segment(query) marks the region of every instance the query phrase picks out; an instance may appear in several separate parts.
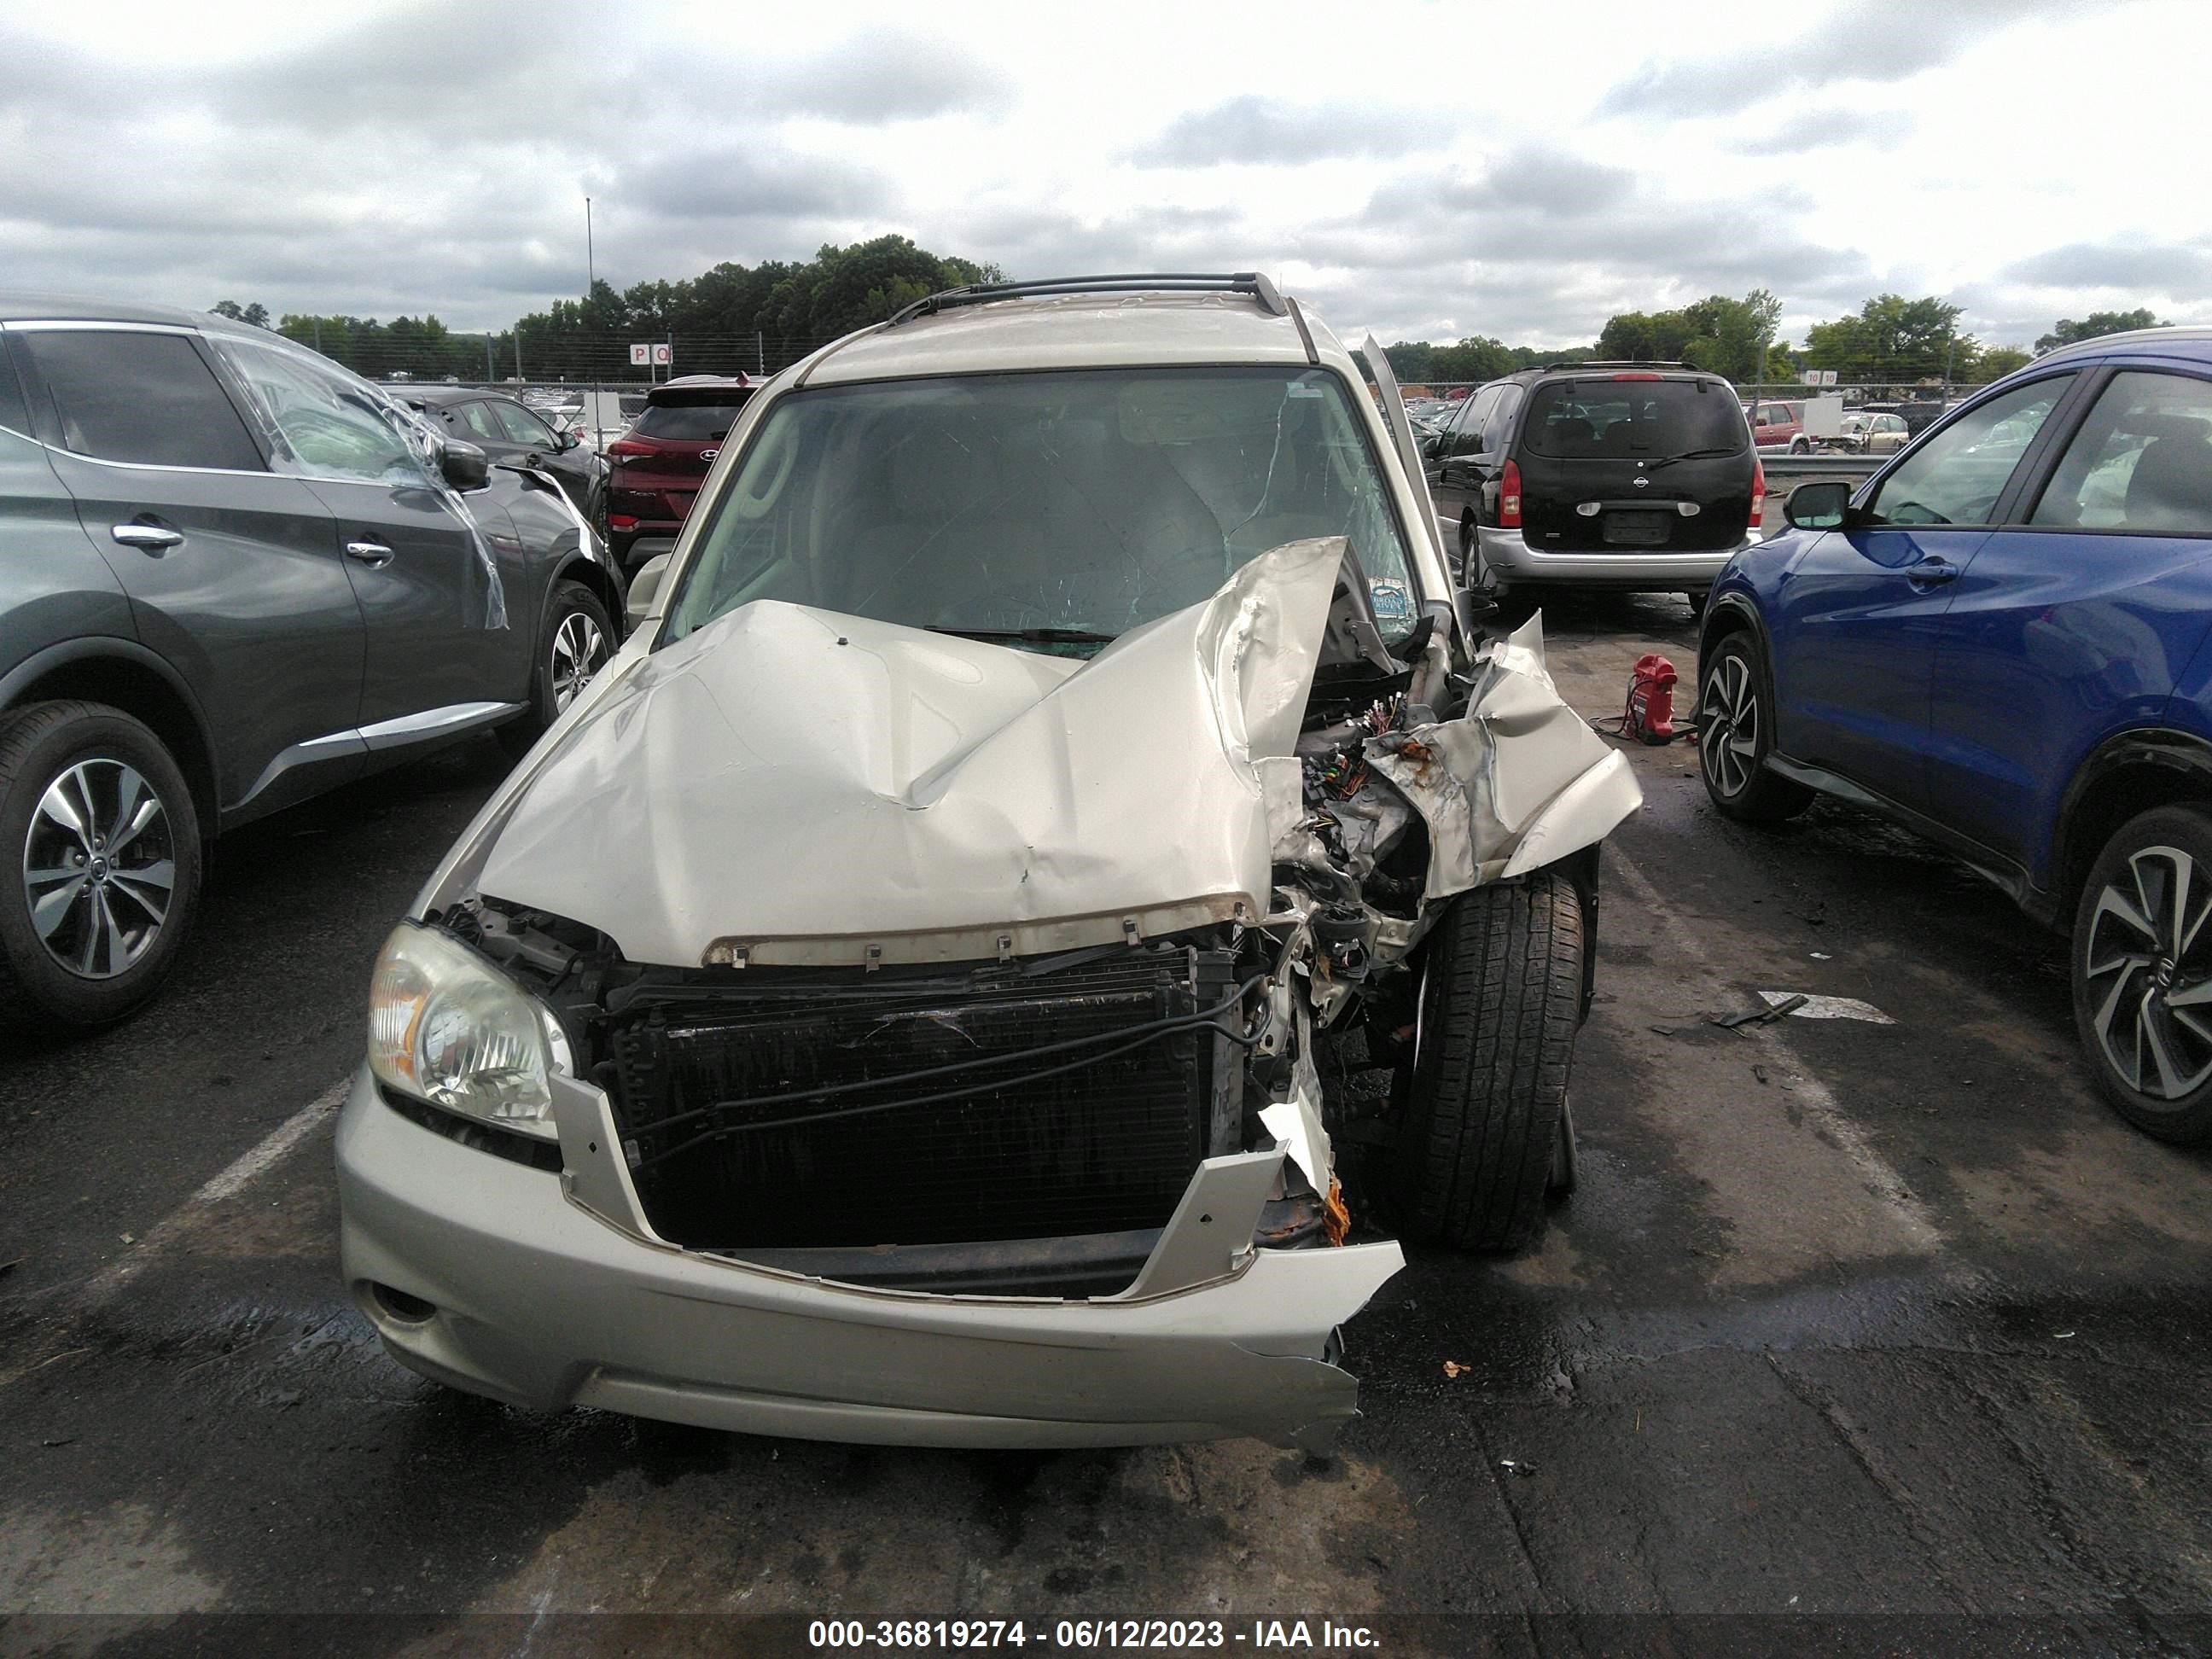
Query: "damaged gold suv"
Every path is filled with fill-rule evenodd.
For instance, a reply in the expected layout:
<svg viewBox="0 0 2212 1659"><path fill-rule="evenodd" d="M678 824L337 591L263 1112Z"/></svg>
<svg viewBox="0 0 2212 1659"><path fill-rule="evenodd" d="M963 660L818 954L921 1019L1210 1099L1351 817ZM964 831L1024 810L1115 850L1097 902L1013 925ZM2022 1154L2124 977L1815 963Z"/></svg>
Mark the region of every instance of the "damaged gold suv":
<svg viewBox="0 0 2212 1659"><path fill-rule="evenodd" d="M386 947L374 975L368 1054L338 1136L345 1276L397 1359L459 1389L549 1408L576 1402L732 1430L850 1440L1038 1448L1250 1434L1322 1449L1355 1410L1334 1333L1402 1263L1396 1237L1506 1248L1528 1238L1572 1166L1568 1069L1590 988L1599 842L1640 799L1627 769L1557 696L1534 629L1487 642L1450 580L1395 387L1370 400L1352 355L1261 276L1096 278L954 290L836 343L776 377L747 404L674 551L633 585L641 626L463 835ZM1363 1091L1322 1080L1324 1041L1393 1083Z"/></svg>

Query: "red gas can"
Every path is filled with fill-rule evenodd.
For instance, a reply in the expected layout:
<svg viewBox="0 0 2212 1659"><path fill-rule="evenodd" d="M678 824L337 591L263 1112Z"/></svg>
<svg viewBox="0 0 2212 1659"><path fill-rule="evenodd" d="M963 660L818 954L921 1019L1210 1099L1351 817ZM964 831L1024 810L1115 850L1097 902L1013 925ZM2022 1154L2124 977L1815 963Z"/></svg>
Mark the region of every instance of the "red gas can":
<svg viewBox="0 0 2212 1659"><path fill-rule="evenodd" d="M1623 734L1649 745L1666 744L1679 735L1673 724L1673 701L1677 673L1670 660L1655 653L1640 657L1634 667L1622 724Z"/></svg>

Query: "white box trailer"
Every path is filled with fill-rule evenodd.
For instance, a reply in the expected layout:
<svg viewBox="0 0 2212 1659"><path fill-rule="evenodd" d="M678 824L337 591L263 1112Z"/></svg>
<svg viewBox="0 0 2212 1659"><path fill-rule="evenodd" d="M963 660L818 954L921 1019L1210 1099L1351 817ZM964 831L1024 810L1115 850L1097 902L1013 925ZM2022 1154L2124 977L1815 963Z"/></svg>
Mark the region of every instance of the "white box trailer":
<svg viewBox="0 0 2212 1659"><path fill-rule="evenodd" d="M1805 399L1802 430L1806 437L1816 442L1839 438L1842 434L1844 410L1844 401L1840 393L1829 393Z"/></svg>

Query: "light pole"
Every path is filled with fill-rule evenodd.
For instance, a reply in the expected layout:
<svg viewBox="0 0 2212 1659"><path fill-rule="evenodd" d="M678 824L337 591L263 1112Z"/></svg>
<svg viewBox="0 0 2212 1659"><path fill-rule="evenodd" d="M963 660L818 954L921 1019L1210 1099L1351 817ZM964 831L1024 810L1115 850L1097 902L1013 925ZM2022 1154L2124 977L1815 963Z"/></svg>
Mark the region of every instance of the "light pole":
<svg viewBox="0 0 2212 1659"><path fill-rule="evenodd" d="M587 285L586 297L587 303L595 285L595 263L592 246L592 199L586 195L584 199L586 216L587 265Z"/></svg>

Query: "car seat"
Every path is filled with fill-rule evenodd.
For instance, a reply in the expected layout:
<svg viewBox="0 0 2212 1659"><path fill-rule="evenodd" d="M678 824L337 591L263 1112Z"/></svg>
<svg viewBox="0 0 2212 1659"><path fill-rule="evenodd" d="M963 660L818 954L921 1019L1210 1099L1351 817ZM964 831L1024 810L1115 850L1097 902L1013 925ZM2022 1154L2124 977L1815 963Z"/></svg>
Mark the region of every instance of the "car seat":
<svg viewBox="0 0 2212 1659"><path fill-rule="evenodd" d="M957 434L945 422L906 425L871 465L865 459L857 464L823 540L826 555L822 585L829 606L862 614L906 619L927 616L914 605L963 574L958 567L973 557L958 530L1000 488L992 448L970 430Z"/></svg>
<svg viewBox="0 0 2212 1659"><path fill-rule="evenodd" d="M2202 534L2212 530L2212 446L2177 437L2159 437L2145 446L2130 479L2124 501L2124 528L2130 529Z"/></svg>
<svg viewBox="0 0 2212 1659"><path fill-rule="evenodd" d="M1554 453L1571 455L1595 453L1599 435L1595 427L1589 419L1579 417L1567 417L1550 422L1547 428L1548 446Z"/></svg>

